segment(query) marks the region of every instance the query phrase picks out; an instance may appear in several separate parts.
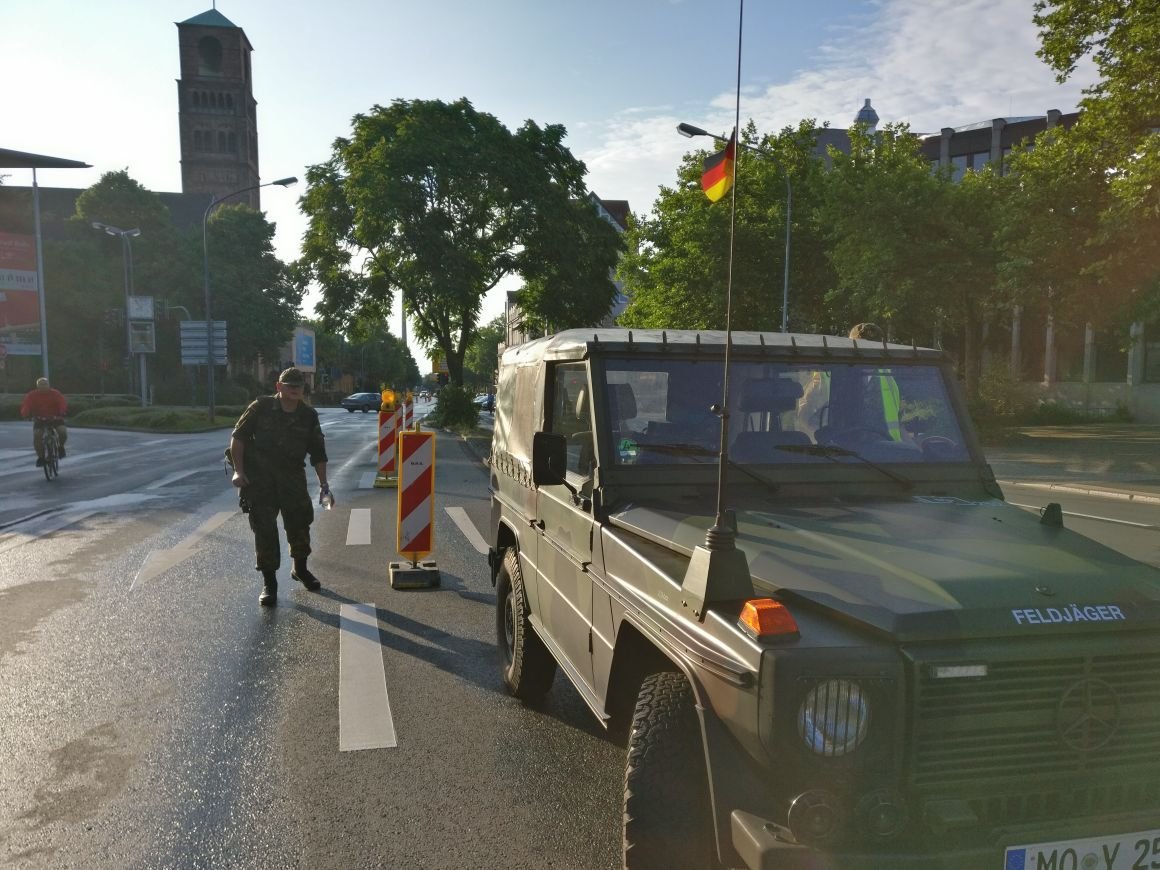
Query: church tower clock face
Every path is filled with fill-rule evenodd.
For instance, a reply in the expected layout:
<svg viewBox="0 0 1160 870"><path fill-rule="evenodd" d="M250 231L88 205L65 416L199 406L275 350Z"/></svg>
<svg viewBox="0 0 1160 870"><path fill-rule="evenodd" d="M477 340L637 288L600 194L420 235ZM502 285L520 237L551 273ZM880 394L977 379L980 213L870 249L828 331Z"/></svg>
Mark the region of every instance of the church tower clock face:
<svg viewBox="0 0 1160 870"><path fill-rule="evenodd" d="M217 198L258 184L260 179L256 119L256 102L252 92L251 59L252 47L245 32L213 8L178 24L180 71L178 86L182 189L184 193L205 194ZM260 208L259 190L255 189L237 198L255 209Z"/></svg>

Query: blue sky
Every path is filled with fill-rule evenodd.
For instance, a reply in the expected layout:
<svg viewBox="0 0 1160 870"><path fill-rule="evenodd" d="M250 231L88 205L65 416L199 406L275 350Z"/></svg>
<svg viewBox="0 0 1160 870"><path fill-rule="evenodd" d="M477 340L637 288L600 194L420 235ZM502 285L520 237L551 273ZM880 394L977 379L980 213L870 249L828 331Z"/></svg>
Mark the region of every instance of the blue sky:
<svg viewBox="0 0 1160 870"><path fill-rule="evenodd" d="M454 99L464 96L514 129L527 118L566 126L569 146L589 167L588 186L604 199L627 199L635 212L649 211L660 185L672 185L682 155L693 144L674 133L679 120L722 131L732 126L738 15L736 0L441 0L329 0L220 0L218 7L251 41L263 179L298 174L329 156L332 140L348 133L353 115L396 98ZM884 121L907 121L917 133L998 117L1074 110L1090 67L1062 86L1034 53L1038 45L1028 0L747 0L742 55L742 119L753 117L761 130L775 130L809 116L844 128L867 97ZM93 170L41 171L43 186L86 187L104 172L123 168L151 190L180 190L176 79L179 73L176 23L209 9L212 0L40 0L6 4L0 16L4 36L6 81L0 129L0 147L78 159L93 164ZM263 191L263 208L278 225L277 250L283 260L297 257L305 221L296 209L299 187ZM494 292L484 305L485 320L502 312L502 294ZM13 170L7 184L29 184L30 172Z"/></svg>

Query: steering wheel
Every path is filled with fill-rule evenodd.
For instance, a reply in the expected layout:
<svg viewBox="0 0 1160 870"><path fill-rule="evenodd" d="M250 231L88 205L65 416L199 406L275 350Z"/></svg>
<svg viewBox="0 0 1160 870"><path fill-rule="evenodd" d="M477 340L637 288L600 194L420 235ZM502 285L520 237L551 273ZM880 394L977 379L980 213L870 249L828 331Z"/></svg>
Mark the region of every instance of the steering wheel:
<svg viewBox="0 0 1160 870"><path fill-rule="evenodd" d="M858 444L873 441L890 440L887 432L863 426L852 426L843 428L836 428L826 431L820 440L828 444L835 444L839 442L844 442Z"/></svg>
<svg viewBox="0 0 1160 870"><path fill-rule="evenodd" d="M955 441L949 437L938 435L932 435L923 439L920 445L924 454L930 454L935 456L951 454L959 449L960 445Z"/></svg>

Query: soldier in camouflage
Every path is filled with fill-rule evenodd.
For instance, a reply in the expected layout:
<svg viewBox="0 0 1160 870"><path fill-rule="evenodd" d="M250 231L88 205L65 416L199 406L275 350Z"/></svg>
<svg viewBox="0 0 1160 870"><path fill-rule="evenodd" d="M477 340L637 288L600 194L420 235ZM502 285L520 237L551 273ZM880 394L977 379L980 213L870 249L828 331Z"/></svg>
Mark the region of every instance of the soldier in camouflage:
<svg viewBox="0 0 1160 870"><path fill-rule="evenodd" d="M250 525L255 537L256 567L263 575L263 589L258 600L262 606L273 606L277 595L276 571L281 564L276 519L281 514L293 563L291 576L312 591L317 591L322 583L307 569L307 558L311 552L309 528L313 518L313 505L307 489L304 461L308 454L319 481L320 496L329 495L325 441L316 410L302 401L305 379L300 369L292 367L282 372L276 385L277 395L260 397L250 404L238 420L232 433L230 450L235 470L232 483L240 489L242 509L249 513Z"/></svg>

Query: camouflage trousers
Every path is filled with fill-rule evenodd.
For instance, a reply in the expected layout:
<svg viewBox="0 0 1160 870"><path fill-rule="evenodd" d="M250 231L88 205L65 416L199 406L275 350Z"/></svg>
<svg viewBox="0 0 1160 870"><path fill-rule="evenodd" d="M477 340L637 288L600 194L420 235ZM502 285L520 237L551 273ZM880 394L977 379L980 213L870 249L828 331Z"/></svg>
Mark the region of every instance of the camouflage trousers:
<svg viewBox="0 0 1160 870"><path fill-rule="evenodd" d="M291 557L295 559L304 559L311 553L310 538L310 526L313 520L313 505L307 489L304 469L298 468L268 479L256 481L243 488L241 499L248 504L249 524L255 536L256 569L263 572L277 570L280 565L280 550L276 517L281 514Z"/></svg>

